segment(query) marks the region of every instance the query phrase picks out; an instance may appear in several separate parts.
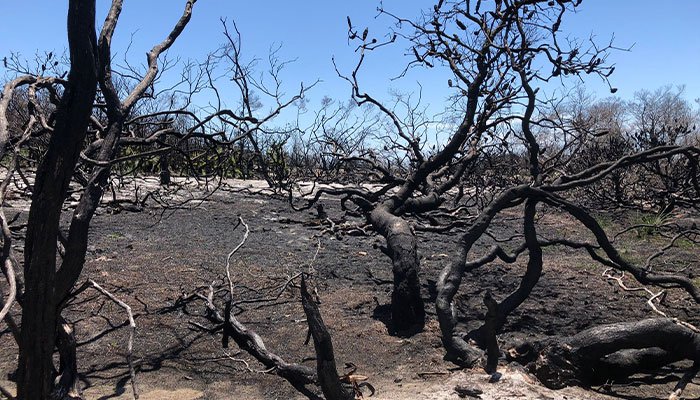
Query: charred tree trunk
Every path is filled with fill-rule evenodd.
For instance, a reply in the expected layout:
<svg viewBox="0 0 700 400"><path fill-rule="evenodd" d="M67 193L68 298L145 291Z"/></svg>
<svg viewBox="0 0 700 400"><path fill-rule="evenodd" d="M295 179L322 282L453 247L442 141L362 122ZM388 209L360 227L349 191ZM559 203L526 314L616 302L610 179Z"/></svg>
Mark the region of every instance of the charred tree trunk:
<svg viewBox="0 0 700 400"><path fill-rule="evenodd" d="M483 330L487 354L487 359L485 369L486 373L495 373L497 370L498 362L500 355L500 350L498 345L497 336L498 310L498 305L491 293L487 291L484 297L484 303L487 309Z"/></svg>
<svg viewBox="0 0 700 400"><path fill-rule="evenodd" d="M486 230L495 216L504 209L514 206L520 202L528 187L524 186L518 186L505 191L484 210L481 215L469 228L460 240L460 248L457 256L441 273L437 281L438 294L436 300L436 310L441 330L443 344L447 353L445 357L446 359L470 366L475 365L483 359L483 351L467 342L457 328L457 317L453 302L462 281L464 274L499 257L505 260L510 258L497 246L494 251L477 260L467 261L471 248Z"/></svg>
<svg viewBox="0 0 700 400"><path fill-rule="evenodd" d="M71 69L67 84L57 111L57 118L47 151L38 169L29 216L25 249L25 287L18 375L18 399L47 399L50 395L55 370L52 358L56 342L57 322L61 312L60 308L80 275L84 263L90 222L106 187L113 159L127 113L153 82L158 73L158 57L172 45L189 21L194 0L188 1L182 16L166 39L147 54L149 68L143 78L122 103L112 81L111 66L111 41L122 6L121 2L113 2L104 24L98 42L95 29L95 0L70 0L68 16L68 37L71 60ZM57 241L62 205L86 135L98 84L104 97L109 124L93 171L71 221L61 269L56 270Z"/></svg>
<svg viewBox="0 0 700 400"><path fill-rule="evenodd" d="M57 112L57 119L47 152L38 169L30 209L25 247L25 263L24 267L25 289L23 300L21 339L18 368L18 399L46 399L50 397L55 370L52 360L55 344L57 314L54 288L56 272L56 247L61 209L88 125L97 86L96 63L95 0L70 0L68 14L68 33L71 62L71 68L67 85Z"/></svg>
<svg viewBox="0 0 700 400"><path fill-rule="evenodd" d="M318 380L326 400L351 400L355 397L353 393L344 389L338 376L331 336L326 327L321 316L320 311L308 292L305 279L302 278L301 289L302 304L306 315L311 335L313 338L316 355Z"/></svg>
<svg viewBox="0 0 700 400"><path fill-rule="evenodd" d="M170 165L169 159L169 155L167 153L160 156L159 161L160 175L159 173L160 185L164 186L171 184L171 175L169 167Z"/></svg>
<svg viewBox="0 0 700 400"><path fill-rule="evenodd" d="M60 362L57 380L52 396L52 400L76 399L80 399L81 395L77 365L77 356L76 351L77 345L75 337L74 328L63 319L57 331L57 345L60 357Z"/></svg>
<svg viewBox="0 0 700 400"><path fill-rule="evenodd" d="M661 318L599 326L584 331L570 338L558 341L544 348L537 360L529 364L529 369L544 385L555 389L573 385L591 385L611 379L621 379L640 372L653 371L667 364L686 359L693 360L696 366L700 360L700 335L672 319Z"/></svg>
<svg viewBox="0 0 700 400"><path fill-rule="evenodd" d="M62 304L79 278L84 265L88 242L89 228L91 220L100 204L100 200L104 193L104 188L107 187L112 165L108 165L95 167L89 179L84 192L79 201L71 220L68 239L65 245L65 255L61 266L56 275L55 288L54 292L56 304ZM109 125L99 156L99 160L110 160L115 153L122 126L121 119Z"/></svg>
<svg viewBox="0 0 700 400"><path fill-rule="evenodd" d="M391 306L393 330L397 333L409 333L418 332L423 329L425 321L425 313L419 278L420 264L417 249L417 241L415 233L407 221L390 213L386 207L380 205L370 214L370 219L375 229L386 239L388 252L392 260L394 283Z"/></svg>
<svg viewBox="0 0 700 400"><path fill-rule="evenodd" d="M537 200L532 199L528 199L525 204L524 215L524 228L525 244L528 251L529 257L526 270L517 289L496 306L493 310L489 309L492 320L487 322L481 327L474 332L470 333L471 337L487 346L491 340L490 336L494 335L501 331L507 320L508 316L528 298L541 277L543 267L542 250L537 238L537 234L535 224L535 219Z"/></svg>

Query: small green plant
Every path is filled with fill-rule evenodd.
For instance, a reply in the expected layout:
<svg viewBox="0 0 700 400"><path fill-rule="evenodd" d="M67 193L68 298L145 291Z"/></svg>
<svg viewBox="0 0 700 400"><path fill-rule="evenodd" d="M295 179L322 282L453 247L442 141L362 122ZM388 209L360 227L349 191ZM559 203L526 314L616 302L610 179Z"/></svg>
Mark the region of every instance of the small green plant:
<svg viewBox="0 0 700 400"><path fill-rule="evenodd" d="M637 237L644 237L651 236L659 232L662 226L668 223L671 219L670 213L658 212L660 213L642 213L638 215L636 225L642 225L636 229Z"/></svg>

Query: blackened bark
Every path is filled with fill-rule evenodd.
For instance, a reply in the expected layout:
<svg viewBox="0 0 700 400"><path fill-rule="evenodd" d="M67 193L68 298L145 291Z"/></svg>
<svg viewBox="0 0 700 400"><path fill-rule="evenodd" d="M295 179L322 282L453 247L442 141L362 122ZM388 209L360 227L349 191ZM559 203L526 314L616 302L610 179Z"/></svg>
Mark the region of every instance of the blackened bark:
<svg viewBox="0 0 700 400"><path fill-rule="evenodd" d="M536 361L530 364L529 368L542 383L551 388L560 388L572 385L587 385L603 382L609 379L620 379L642 371L653 371L669 363L685 359L700 361L700 335L672 319L659 318L627 323L620 323L595 327L584 331L570 338L561 340L545 348Z"/></svg>
<svg viewBox="0 0 700 400"><path fill-rule="evenodd" d="M542 250L538 242L537 237L534 219L535 217L537 200L532 199L528 199L525 204L524 219L524 229L525 241L529 256L527 267L520 284L518 288L499 304L498 310L499 316L497 330L500 330L504 324L508 315L528 298L541 276L543 263L542 256Z"/></svg>
<svg viewBox="0 0 700 400"><path fill-rule="evenodd" d="M57 330L57 345L60 357L60 362L57 381L52 394L52 400L75 399L80 399L81 395L77 365L76 342L74 328L62 319Z"/></svg>
<svg viewBox="0 0 700 400"><path fill-rule="evenodd" d="M307 319L310 332L314 342L317 364L317 373L320 386L324 395L327 400L351 400L355 397L353 393L346 390L342 386L338 375L337 370L331 336L326 327L321 316L320 311L308 292L305 279L302 276L301 291L302 303Z"/></svg>
<svg viewBox="0 0 700 400"><path fill-rule="evenodd" d="M600 225L587 211L567 200L543 192L542 201L546 202L565 211L582 223L595 237L601 249L612 263L612 264L595 253L591 253L592 257L603 264L609 265L619 270L626 271L632 274L638 282L644 284L659 285L667 287L678 287L682 288L693 297L694 301L700 304L700 290L688 276L655 273L645 268L633 264L627 261L612 244L606 233Z"/></svg>
<svg viewBox="0 0 700 400"><path fill-rule="evenodd" d="M68 14L68 37L70 50L71 68L66 89L57 110L56 122L47 152L38 169L30 209L25 247L25 263L24 267L25 289L22 315L21 344L18 367L18 399L47 399L50 395L55 370L52 361L56 331L56 305L54 293L56 266L56 245L62 204L86 133L97 86L96 63L95 0L70 0Z"/></svg>
<svg viewBox="0 0 700 400"><path fill-rule="evenodd" d="M541 276L543 267L542 250L538 241L535 223L535 219L537 200L533 199L528 199L525 204L524 213L524 228L525 244L528 251L529 257L526 270L517 289L496 306L496 310L490 313L494 315L494 320L486 322L481 328L470 334L471 337L487 345L491 335L497 334L502 329L506 322L508 316L528 298Z"/></svg>
<svg viewBox="0 0 700 400"><path fill-rule="evenodd" d="M256 332L249 330L246 326L239 322L230 309L230 304L226 305L224 316L219 316L213 305L210 301L208 307L212 314L211 316L215 321L224 323L224 343L227 347L228 337L233 338L239 348L247 352L268 368L274 369L276 374L285 379L298 390L309 397L314 399L313 395L305 386L311 384L316 384L318 380L315 372L310 368L306 366L287 362L277 355L268 350L263 340Z"/></svg>
<svg viewBox="0 0 700 400"><path fill-rule="evenodd" d="M195 0L187 1L183 14L167 38L148 53L148 68L143 78L122 103L111 79L111 40L122 6L122 1L114 1L106 19L98 42L95 29L95 0L70 0L68 16L68 37L71 60L71 68L66 89L57 110L57 118L47 152L39 166L34 187L25 245L25 272L26 286L24 298L18 377L18 399L49 399L55 369L52 360L60 308L82 271L87 245L89 224L106 186L110 172L110 161L115 154L126 116L133 105L141 98L158 74L158 57L172 45L188 23ZM109 122L95 167L73 215L61 267L56 271L56 254L61 208L85 138L98 84L104 97ZM62 352L62 368L66 365L63 361L67 356Z"/></svg>
<svg viewBox="0 0 700 400"><path fill-rule="evenodd" d="M169 162L169 156L167 153L160 156L159 161L160 175L159 173L160 185L169 185L171 182L171 175L169 167L170 163Z"/></svg>
<svg viewBox="0 0 700 400"><path fill-rule="evenodd" d="M392 327L395 333L408 334L421 331L424 327L425 319L424 303L421 294L419 277L420 265L417 249L417 240L414 232L407 221L390 213L386 207L380 205L370 213L370 219L375 229L386 239L388 251L392 259L392 265L394 280L391 308L392 316Z"/></svg>
<svg viewBox="0 0 700 400"><path fill-rule="evenodd" d="M111 164L104 166L96 166L75 210L71 221L64 259L56 275L55 292L56 304L63 303L80 276L84 265L87 246L90 222L98 206L108 181L111 170ZM106 161L111 159L115 153L118 141L123 125L122 114L119 114L119 118L115 123L110 123L98 157L99 161Z"/></svg>
<svg viewBox="0 0 700 400"><path fill-rule="evenodd" d="M519 203L529 187L525 185L506 190L485 209L480 216L469 228L460 240L460 248L457 256L441 273L437 281L438 294L436 300L436 309L441 331L443 343L447 353L444 358L471 366L476 364L483 358L483 351L469 344L457 330L457 318L452 301L458 290L466 271L484 264L480 262L468 263L467 258L474 243L481 237L497 214L503 210Z"/></svg>
<svg viewBox="0 0 700 400"><path fill-rule="evenodd" d="M487 308L485 323L483 327L487 352L487 360L485 369L487 373L492 373L496 372L500 355L500 350L498 345L497 336L498 310L498 305L491 293L487 291L484 297L484 303Z"/></svg>

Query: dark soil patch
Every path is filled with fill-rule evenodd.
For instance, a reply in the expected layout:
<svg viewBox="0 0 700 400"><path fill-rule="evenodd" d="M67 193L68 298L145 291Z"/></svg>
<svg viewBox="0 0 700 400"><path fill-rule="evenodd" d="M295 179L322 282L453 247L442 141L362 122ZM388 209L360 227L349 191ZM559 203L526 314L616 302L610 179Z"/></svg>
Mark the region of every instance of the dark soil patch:
<svg viewBox="0 0 700 400"><path fill-rule="evenodd" d="M458 235L419 234L423 289L430 319L424 332L409 338L389 336L389 304L392 280L389 259L378 249L384 242L378 237L320 235L322 227L315 225L313 212L294 213L283 201L261 196L239 194L203 203L196 208L177 210L163 219L159 209L139 213L101 214L94 219L84 278L92 278L132 306L137 317L138 332L135 347L140 384L165 390L186 387L200 390L205 398L295 398L299 395L278 376L249 371L242 359L255 371L262 369L252 358L234 348L222 349L220 334L203 331L192 323L208 326L202 301L182 302L183 298L197 290L203 293L209 284L222 287L226 255L240 242L243 228L236 228L239 214L252 228L247 244L232 258L232 270L238 300L280 295L272 302L243 304L237 310L239 319L266 339L268 347L290 361L312 364L313 346L304 344L307 331L297 289L278 290L295 272L315 270L315 282L321 301L320 308L332 334L339 364L352 361L373 382L393 382L397 385L433 379L438 384L443 375L422 374L434 372L447 373L455 366L442 360L443 352L434 313L435 280L454 252ZM505 344L513 341L573 334L594 325L622 321L631 321L653 316L643 292L626 292L601 276L603 268L593 263L585 252L549 247L545 252L545 274L530 298L512 315L499 339ZM65 315L77 324L80 367L86 387L109 387L106 398L130 391L124 355L128 331L121 328L126 317L121 310L88 291L75 300ZM485 312L482 301L484 291L489 288L499 300L516 288L525 267L525 259L512 264L494 263L465 276L458 302L465 333L479 326ZM669 371L668 378L659 377L650 382L613 385L613 391L630 398L666 398L679 374ZM577 225L555 214L541 219L538 226L543 237L578 236ZM673 292L666 298L667 309L689 322L700 324L698 307L681 294ZM17 350L7 330L0 333L0 380L13 372ZM642 257L650 251L650 238L629 237L620 246L631 255ZM498 222L492 233L497 237L509 237L522 230L515 214ZM677 260L693 260L698 249L690 246L674 256ZM341 216L337 203L327 200L326 209L334 220ZM698 396L697 386L690 386L687 393ZM476 253L485 250L486 240L474 249ZM311 266L319 243L321 248Z"/></svg>

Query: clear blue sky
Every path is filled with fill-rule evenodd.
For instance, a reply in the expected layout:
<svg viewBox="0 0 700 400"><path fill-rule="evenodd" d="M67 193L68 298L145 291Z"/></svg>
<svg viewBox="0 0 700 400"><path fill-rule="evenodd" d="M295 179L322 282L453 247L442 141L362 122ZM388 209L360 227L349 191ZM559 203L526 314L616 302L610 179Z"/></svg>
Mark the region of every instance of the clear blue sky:
<svg viewBox="0 0 700 400"><path fill-rule="evenodd" d="M191 24L170 52L182 58L201 59L223 41L220 16L236 21L243 35L244 52L250 57L266 57L270 45L282 43L281 59L298 59L285 73L285 81L292 87L303 81L308 83L320 78L324 82L311 93L312 102L326 95L346 99L350 92L347 85L335 76L330 57L335 56L347 71L356 57L353 47L347 44L345 16L349 16L358 27L370 26L370 33L380 37L387 32L391 22L383 17L375 19L378 0L336 1L326 0L274 1L246 1L198 0ZM614 52L609 60L618 66L611 82L619 89L618 95L629 99L635 91L645 88L654 89L665 84L686 85L688 99L700 98L700 38L699 32L700 0L584 0L579 12L566 20L562 30L583 38L593 34L604 43L614 34L619 47L634 46L630 52ZM36 50L60 52L66 47L65 18L67 0L1 0L0 5L0 58L14 50L29 58ZM130 60L141 62L146 51L167 33L182 11L183 0L126 1L115 39L115 50L122 53L131 36L135 33ZM404 48L398 48L373 54L361 78L366 90L379 95L385 95L390 88L411 92L419 80L424 90L424 98L433 103L438 103L449 94L445 76L429 73L414 73L401 83L391 82L387 79L400 71L405 62L402 58ZM421 7L431 6L432 2L411 0L384 0L385 7L402 16L417 16ZM587 81L587 86L601 97L609 96L606 85L594 78ZM100 20L109 5L110 1L98 0ZM0 64L0 76L4 73Z"/></svg>

